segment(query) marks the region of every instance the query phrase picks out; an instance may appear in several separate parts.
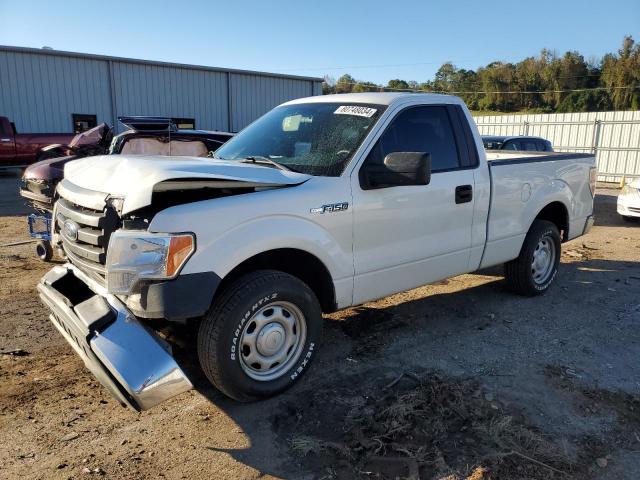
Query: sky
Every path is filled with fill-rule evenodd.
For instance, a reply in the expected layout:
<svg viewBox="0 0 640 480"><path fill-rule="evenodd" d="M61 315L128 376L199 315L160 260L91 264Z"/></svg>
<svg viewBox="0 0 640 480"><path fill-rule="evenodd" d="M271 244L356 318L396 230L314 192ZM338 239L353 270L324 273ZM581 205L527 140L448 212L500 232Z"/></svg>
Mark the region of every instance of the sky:
<svg viewBox="0 0 640 480"><path fill-rule="evenodd" d="M449 61L462 68L475 69L495 60L514 61L538 54L543 47L561 53L576 49L589 60L619 49L624 35L631 35L640 42L640 0L592 0L484 1L460 0L453 2L428 0L408 2L348 0L336 1L273 0L253 1L156 0L152 1L0 0L0 45L35 47L154 60L320 77L327 75L337 78L347 72L357 79L382 84L393 78L421 81L431 79L441 64Z"/></svg>

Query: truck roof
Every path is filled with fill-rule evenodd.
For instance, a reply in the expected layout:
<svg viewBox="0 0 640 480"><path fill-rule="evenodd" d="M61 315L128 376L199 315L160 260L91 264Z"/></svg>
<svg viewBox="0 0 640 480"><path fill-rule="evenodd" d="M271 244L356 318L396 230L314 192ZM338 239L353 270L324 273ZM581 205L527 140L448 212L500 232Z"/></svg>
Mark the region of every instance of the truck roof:
<svg viewBox="0 0 640 480"><path fill-rule="evenodd" d="M452 103L461 104L464 102L458 97L450 95L431 93L389 92L364 92L362 93L350 93L325 95L295 99L284 103L281 105L289 105L305 103L356 103L386 105L388 106L409 99L417 102L432 103Z"/></svg>

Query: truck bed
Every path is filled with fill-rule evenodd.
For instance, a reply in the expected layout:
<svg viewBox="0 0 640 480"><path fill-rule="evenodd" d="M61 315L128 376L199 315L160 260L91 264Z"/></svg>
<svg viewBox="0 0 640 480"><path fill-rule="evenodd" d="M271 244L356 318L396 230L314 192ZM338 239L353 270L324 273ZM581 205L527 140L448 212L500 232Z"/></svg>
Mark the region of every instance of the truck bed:
<svg viewBox="0 0 640 480"><path fill-rule="evenodd" d="M487 162L491 165L510 163L510 164L519 163L550 162L548 161L570 160L583 159L586 157L594 157L594 155L588 154L557 152L512 151L498 150L485 150L486 154Z"/></svg>
<svg viewBox="0 0 640 480"><path fill-rule="evenodd" d="M563 233L563 240L572 239L582 234L588 217L592 214L592 196L589 186L590 169L595 166L595 156L590 154L581 154L556 152L486 151L491 181L491 192L489 215L487 222L486 245L482 260L481 267L496 265L517 257L525 236L530 226L542 208L551 203L566 210L568 221L567 229Z"/></svg>

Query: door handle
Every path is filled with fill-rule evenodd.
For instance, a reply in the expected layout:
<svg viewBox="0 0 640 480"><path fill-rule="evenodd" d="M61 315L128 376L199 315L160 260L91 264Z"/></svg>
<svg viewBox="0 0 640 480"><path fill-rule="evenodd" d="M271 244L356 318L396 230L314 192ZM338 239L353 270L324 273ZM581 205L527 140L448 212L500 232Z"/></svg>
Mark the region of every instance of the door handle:
<svg viewBox="0 0 640 480"><path fill-rule="evenodd" d="M471 202L473 198L473 190L472 185L462 185L456 187L455 192L455 204L467 203Z"/></svg>
<svg viewBox="0 0 640 480"><path fill-rule="evenodd" d="M7 142L11 142L11 138L0 138L0 142L7 143Z"/></svg>

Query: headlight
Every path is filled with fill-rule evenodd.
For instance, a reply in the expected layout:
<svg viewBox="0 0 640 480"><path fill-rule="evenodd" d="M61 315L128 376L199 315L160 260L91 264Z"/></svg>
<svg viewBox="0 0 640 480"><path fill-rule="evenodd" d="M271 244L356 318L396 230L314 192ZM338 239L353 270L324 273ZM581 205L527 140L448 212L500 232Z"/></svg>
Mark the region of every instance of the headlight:
<svg viewBox="0 0 640 480"><path fill-rule="evenodd" d="M193 234L157 234L141 231L118 231L111 235L109 243L106 264L107 289L110 293L127 295L131 294L140 280L158 280L174 278L195 250L195 238Z"/></svg>

